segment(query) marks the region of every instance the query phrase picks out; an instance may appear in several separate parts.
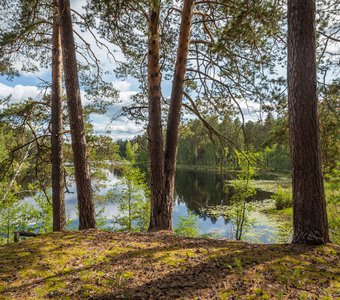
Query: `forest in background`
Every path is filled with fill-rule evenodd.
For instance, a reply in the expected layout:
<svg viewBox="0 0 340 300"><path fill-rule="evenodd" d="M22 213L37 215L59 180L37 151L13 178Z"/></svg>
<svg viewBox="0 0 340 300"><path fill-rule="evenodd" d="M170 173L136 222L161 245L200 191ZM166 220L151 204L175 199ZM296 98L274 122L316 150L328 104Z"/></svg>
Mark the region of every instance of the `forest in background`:
<svg viewBox="0 0 340 300"><path fill-rule="evenodd" d="M0 0L0 299L224 299L336 299L339 295L340 193L339 76L340 38L340 2L336 0L111 0ZM131 133L131 128L138 129L140 134L131 139L118 139L120 121L120 133Z"/></svg>
<svg viewBox="0 0 340 300"><path fill-rule="evenodd" d="M237 170L240 212L244 215L246 205L245 201L252 189L247 185L257 171L288 172L292 170L303 170L297 180L308 197L299 198L300 191L293 191L297 203L308 198L316 204L302 206L313 209L320 204L320 213L315 215L322 232L326 232L325 200L322 185L322 175L326 176L326 187L336 190L338 182L339 128L339 82L333 78L338 55L333 49L338 45L336 3L319 0L316 18L317 31L310 32L309 46L292 45L290 49L284 41L287 35L285 5L271 2L255 2L251 5L235 1L229 4L224 1L213 3L185 1L177 8L172 1L130 1L111 3L100 1L88 1L81 12L71 9L69 1L40 1L32 7L28 1L17 1L14 6L3 0L2 12L1 55L1 75L11 79L23 72L36 72L41 68L52 68L51 81L42 81L42 97L13 104L10 96L2 99L1 120L1 172L1 202L3 231L8 240L11 231L22 228L33 230L42 224L43 230L59 230L66 227L64 198L70 182L76 183L79 211L79 229L95 228L95 202L93 197L105 184L106 171L112 164L121 169L131 195L133 186L148 183L151 210L149 230L172 230L176 166L218 169L221 173L231 169ZM107 73L90 44L81 34L87 32L114 62L111 72L118 77L136 79L139 84L139 92L131 97L131 103L123 107L119 114L144 125L146 134L131 141L128 152L123 146L130 143L122 141L113 142L108 136L95 136L90 120L91 114L107 114L112 106L119 101L119 93L106 78ZM301 94L302 88L296 90L293 103L287 99L287 83L280 70L290 66L295 70L287 79L294 78L302 68L296 68L286 51L300 55L303 49L312 63L317 54L319 78L313 73L300 85L318 81L318 90L309 87ZM249 105L257 102L266 117L261 121L245 121L241 106L243 100ZM320 167L318 130L303 134L318 124L318 118L320 122L323 174ZM35 209L22 200L27 196L35 197L39 207ZM114 51L108 44L118 48L124 59L116 59ZM145 179L136 166L148 165ZM307 180L311 172L316 172L317 183ZM319 95L319 118L316 113L316 91ZM314 126L302 124L294 122L304 118ZM290 126L291 135L302 135L292 141L287 134ZM299 41L293 29L289 41ZM82 107L82 96L88 104ZM290 153L298 155L290 160ZM311 104L309 109L298 110ZM327 241L327 233L321 240Z"/></svg>

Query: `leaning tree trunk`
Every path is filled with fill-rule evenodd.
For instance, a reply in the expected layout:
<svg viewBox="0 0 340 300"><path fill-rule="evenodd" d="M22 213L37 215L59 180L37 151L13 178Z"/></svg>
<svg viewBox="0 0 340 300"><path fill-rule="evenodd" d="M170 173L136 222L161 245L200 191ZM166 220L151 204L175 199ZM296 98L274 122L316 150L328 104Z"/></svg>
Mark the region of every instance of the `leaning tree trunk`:
<svg viewBox="0 0 340 300"><path fill-rule="evenodd" d="M51 136L52 155L51 159L52 167L52 193L53 215L53 231L60 231L65 230L66 224L65 202L64 189L65 182L64 179L64 168L63 145L63 130L62 107L62 57L61 42L59 20L59 16L57 8L57 0L53 2L55 8L53 22L52 45L52 89L51 112L52 135Z"/></svg>
<svg viewBox="0 0 340 300"><path fill-rule="evenodd" d="M169 225L169 218L164 200L164 166L163 143L161 116L161 95L160 50L159 22L160 16L160 0L150 0L149 9L148 58L148 110L149 114L148 118L148 129L150 165L150 170L151 176L150 180L151 190L151 214L150 218L149 231L162 230L167 230L172 228Z"/></svg>
<svg viewBox="0 0 340 300"><path fill-rule="evenodd" d="M176 168L178 141L180 120L181 116L182 100L183 96L184 82L186 71L186 67L189 49L191 22L193 6L193 0L185 0L183 8L180 29L177 53L177 57L175 67L175 71L172 84L172 89L167 124L166 144L165 155L165 196L166 212L168 216L168 225L169 229L172 229L174 194L174 189Z"/></svg>
<svg viewBox="0 0 340 300"><path fill-rule="evenodd" d="M288 89L289 119L293 172L293 198L294 228L293 243L304 244L320 244L329 242L328 227L320 154L319 127L317 109L316 59L315 28L315 0L288 0Z"/></svg>
<svg viewBox="0 0 340 300"><path fill-rule="evenodd" d="M79 229L84 229L95 228L95 213L92 192L90 175L87 154L86 140L84 128L83 115L78 76L78 72L71 14L69 0L59 0L59 6L61 33L63 56L63 62L66 90L72 141L73 157L75 172L75 178L77 190L79 218Z"/></svg>

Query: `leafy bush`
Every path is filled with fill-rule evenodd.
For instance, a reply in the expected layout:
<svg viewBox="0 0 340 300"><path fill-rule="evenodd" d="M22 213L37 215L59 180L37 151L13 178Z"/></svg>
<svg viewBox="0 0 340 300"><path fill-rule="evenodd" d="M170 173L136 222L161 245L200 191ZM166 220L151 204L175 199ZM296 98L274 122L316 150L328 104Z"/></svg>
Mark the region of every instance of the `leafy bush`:
<svg viewBox="0 0 340 300"><path fill-rule="evenodd" d="M194 214L188 211L188 215L183 217L179 216L176 228L174 230L176 234L181 236L188 237L198 237L199 235L199 228L197 222L197 216Z"/></svg>
<svg viewBox="0 0 340 300"><path fill-rule="evenodd" d="M275 205L277 210L280 210L291 207L292 205L292 194L288 192L285 192L281 186L279 186L277 192L271 196L271 200L272 198L275 202Z"/></svg>
<svg viewBox="0 0 340 300"><path fill-rule="evenodd" d="M113 218L113 224L118 225L118 229L124 231L146 231L149 225L150 207L150 191L146 181L145 175L135 164L135 152L137 144L132 145L129 141L126 146L126 154L127 160L124 160L120 169L122 176L116 186L106 194L107 200L118 204L118 209L119 215Z"/></svg>

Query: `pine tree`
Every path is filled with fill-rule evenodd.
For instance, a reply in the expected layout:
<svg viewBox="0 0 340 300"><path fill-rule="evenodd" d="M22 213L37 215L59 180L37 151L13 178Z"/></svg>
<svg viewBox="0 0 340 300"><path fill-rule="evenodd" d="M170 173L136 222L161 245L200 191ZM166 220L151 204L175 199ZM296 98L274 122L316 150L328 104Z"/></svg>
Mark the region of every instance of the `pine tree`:
<svg viewBox="0 0 340 300"><path fill-rule="evenodd" d="M60 0L58 3L60 17L61 37L61 41L66 91L70 122L71 135L72 139L73 159L75 171L75 177L77 192L79 219L79 229L84 229L95 228L95 214L91 183L90 173L87 154L87 150L82 107L78 75L78 70L73 32L70 3L70 0Z"/></svg>
<svg viewBox="0 0 340 300"><path fill-rule="evenodd" d="M52 45L52 84L51 117L52 130L51 137L51 142L52 150L51 148L52 176L52 194L53 216L53 231L60 231L65 229L66 227L65 197L64 192L65 187L64 172L63 138L63 122L62 99L62 55L58 8L56 0L54 0L54 13L53 22Z"/></svg>
<svg viewBox="0 0 340 300"><path fill-rule="evenodd" d="M321 162L319 128L317 108L316 50L315 27L315 0L288 0L288 96L290 133L292 160L294 229L293 243L302 244L321 244L329 242L328 225Z"/></svg>

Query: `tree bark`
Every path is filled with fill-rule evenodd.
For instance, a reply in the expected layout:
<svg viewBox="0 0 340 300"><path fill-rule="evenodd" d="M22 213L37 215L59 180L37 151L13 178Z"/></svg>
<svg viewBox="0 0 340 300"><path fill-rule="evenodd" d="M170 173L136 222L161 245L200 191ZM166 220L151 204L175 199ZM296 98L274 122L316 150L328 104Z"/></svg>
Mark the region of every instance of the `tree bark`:
<svg viewBox="0 0 340 300"><path fill-rule="evenodd" d="M51 159L52 167L52 194L53 216L53 231L60 231L65 230L66 224L65 202L64 189L65 184L64 179L64 168L63 145L63 130L62 107L62 57L61 42L59 22L59 16L57 6L57 1L55 0L54 5L53 31L52 36L52 89L51 112L52 135L51 136L52 155Z"/></svg>
<svg viewBox="0 0 340 300"><path fill-rule="evenodd" d="M160 39L159 32L160 10L160 0L150 0L149 6L148 51L148 129L150 165L150 170L151 176L150 180L151 190L151 214L150 218L149 231L172 229L170 224L169 226L169 217L167 214L167 209L164 204L164 166L163 143L162 125L161 118L161 96L160 51Z"/></svg>
<svg viewBox="0 0 340 300"><path fill-rule="evenodd" d="M328 226L321 163L319 128L317 109L316 53L315 32L315 0L288 0L288 94L289 116L292 162L294 228L293 243L302 244L321 244L329 242Z"/></svg>
<svg viewBox="0 0 340 300"><path fill-rule="evenodd" d="M160 0L150 0L150 7L148 53L148 85L149 119L148 130L151 171L151 213L149 231L166 230L172 230L173 216L174 186L179 128L186 66L189 48L189 40L193 2L192 0L185 0L182 14L175 71L173 80L167 126L166 144L165 153L163 149L163 142L161 117L161 86L160 65L159 61L160 53L159 28Z"/></svg>
<svg viewBox="0 0 340 300"><path fill-rule="evenodd" d="M169 222L172 228L174 193L176 167L178 143L179 129L181 114L184 82L186 71L186 67L189 50L190 37L191 23L193 7L193 0L185 0L183 6L179 37L176 62L175 67L175 71L172 84L172 89L167 124L165 159L165 194L167 214L168 214L170 218Z"/></svg>
<svg viewBox="0 0 340 300"><path fill-rule="evenodd" d="M84 128L83 115L78 76L77 64L72 22L69 0L58 0L60 18L63 62L67 99L69 113L74 165L75 171L75 178L77 190L79 218L79 229L84 229L95 228L95 214L88 161L87 157L86 140Z"/></svg>

